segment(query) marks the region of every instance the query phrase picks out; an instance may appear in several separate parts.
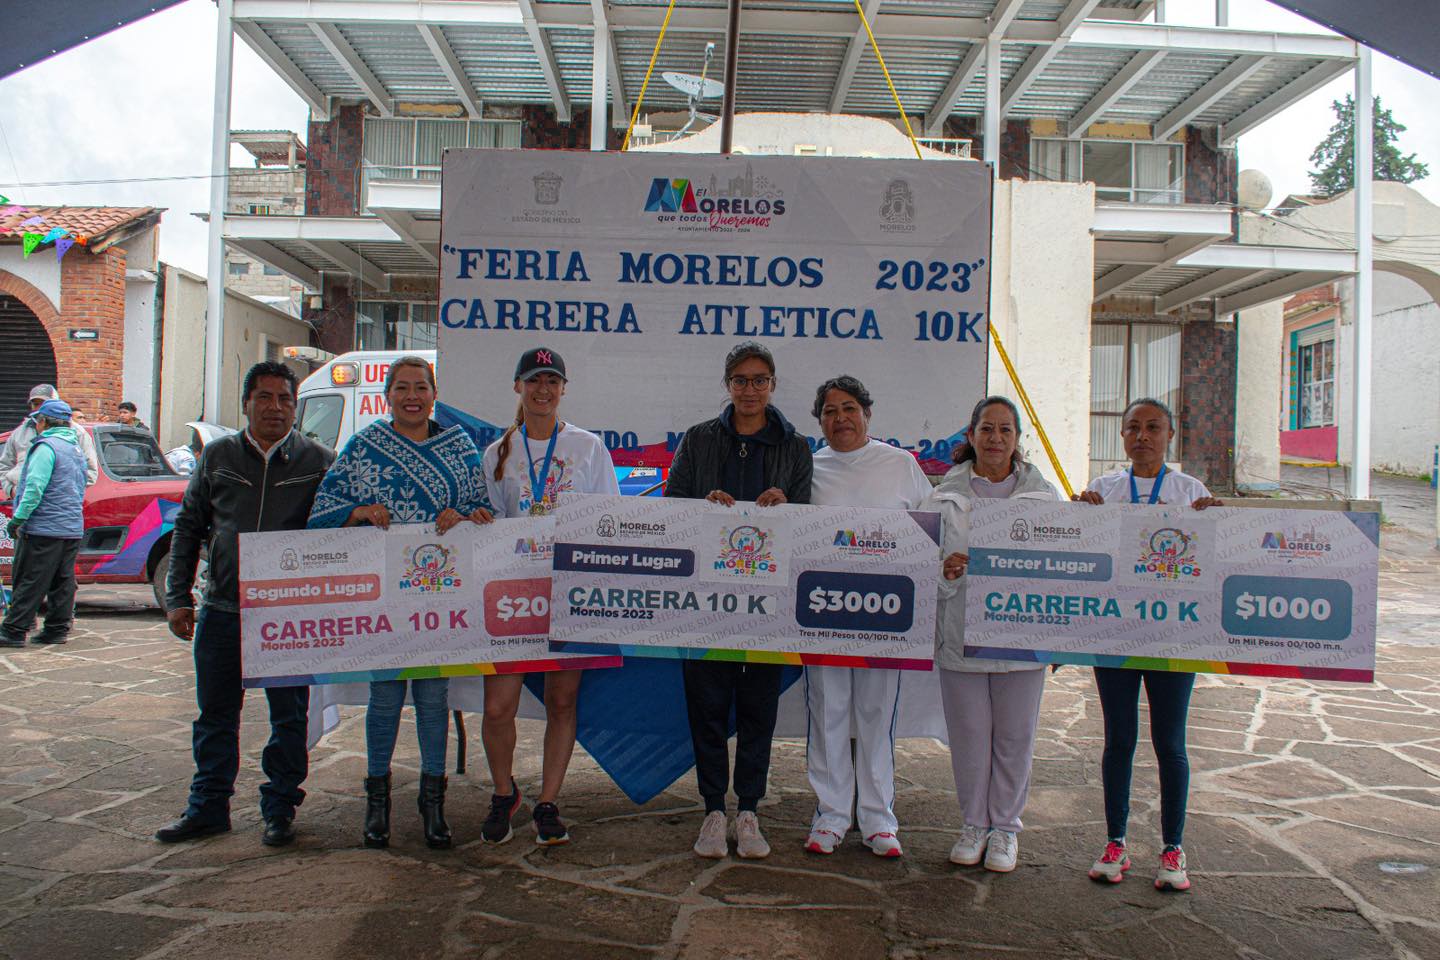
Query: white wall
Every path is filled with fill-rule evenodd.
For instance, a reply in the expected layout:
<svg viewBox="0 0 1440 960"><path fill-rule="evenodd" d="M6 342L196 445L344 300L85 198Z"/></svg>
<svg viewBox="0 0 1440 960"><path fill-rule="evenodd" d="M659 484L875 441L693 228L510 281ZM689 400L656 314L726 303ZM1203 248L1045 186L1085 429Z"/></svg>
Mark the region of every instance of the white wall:
<svg viewBox="0 0 1440 960"><path fill-rule="evenodd" d="M1095 246L1090 232L1094 217L1094 185L1013 180L996 182L993 238L991 323L1000 335L1073 488L1081 490L1088 480L1091 323ZM1046 476L1062 488L1031 424L1022 424L1022 443L1031 462L1040 465ZM995 349L991 350L988 392L1019 398Z"/></svg>
<svg viewBox="0 0 1440 960"><path fill-rule="evenodd" d="M189 432L186 422L203 418L203 384L205 364L204 322L206 311L206 284L203 278L167 264L164 274L165 281L159 418L152 426L164 450L189 442Z"/></svg>
<svg viewBox="0 0 1440 960"><path fill-rule="evenodd" d="M51 245L40 248L28 258L24 258L21 246L17 244L0 244L0 269L23 279L35 287L48 298L52 306L59 312L61 281L60 264Z"/></svg>
<svg viewBox="0 0 1440 960"><path fill-rule="evenodd" d="M1279 458L1280 399L1271 385L1283 382L1282 356L1284 333L1284 309L1281 300L1240 312L1238 319L1238 364L1236 402L1236 437L1235 468L1238 485L1244 490L1271 490L1278 487L1280 468Z"/></svg>
<svg viewBox="0 0 1440 960"><path fill-rule="evenodd" d="M161 415L156 428L164 449L189 442L188 421L202 419L205 352L206 283L203 278L172 266L167 269L164 320ZM240 391L244 375L253 364L265 358L266 341L283 345L307 345L310 341L310 327L287 314L232 291L227 291L225 307L225 344L222 359L222 388L218 422L238 429L245 425L240 406ZM301 378L308 372L304 365L291 364Z"/></svg>
<svg viewBox="0 0 1440 960"><path fill-rule="evenodd" d="M95 418L103 420L113 419L116 414L115 405L123 399L135 403L144 422L151 423L156 414L155 354L157 347L155 335L155 301L158 283L157 279L134 279L127 277L126 289L122 371L122 396L113 398L105 408L94 413Z"/></svg>

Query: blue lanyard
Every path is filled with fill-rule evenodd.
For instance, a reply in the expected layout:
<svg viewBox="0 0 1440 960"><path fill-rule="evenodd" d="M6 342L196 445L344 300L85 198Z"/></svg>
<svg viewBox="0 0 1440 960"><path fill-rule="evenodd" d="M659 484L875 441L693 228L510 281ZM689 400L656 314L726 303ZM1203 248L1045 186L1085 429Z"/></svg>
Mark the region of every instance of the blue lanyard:
<svg viewBox="0 0 1440 960"><path fill-rule="evenodd" d="M1163 463L1156 477L1151 491L1149 495L1148 504L1153 505L1157 503L1167 468ZM1141 503L1132 467L1129 472L1129 480L1131 500L1132 505Z"/></svg>
<svg viewBox="0 0 1440 960"><path fill-rule="evenodd" d="M522 423L520 430L527 457L532 495L532 506L543 505L545 485L551 468L553 456L561 426L557 420L552 432L544 458L541 471L537 479L534 459L530 451L525 425Z"/></svg>

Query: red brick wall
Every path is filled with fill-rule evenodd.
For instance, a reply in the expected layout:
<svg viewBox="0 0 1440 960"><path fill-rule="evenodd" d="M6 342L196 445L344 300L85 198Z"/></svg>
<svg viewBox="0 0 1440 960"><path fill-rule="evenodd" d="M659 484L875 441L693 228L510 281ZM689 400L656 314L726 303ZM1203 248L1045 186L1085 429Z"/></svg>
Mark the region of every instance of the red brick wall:
<svg viewBox="0 0 1440 960"><path fill-rule="evenodd" d="M323 292L323 307L318 309L307 307L302 311L303 318L314 326L316 343L320 349L337 354L354 349L356 313L353 293L347 277L326 274Z"/></svg>
<svg viewBox="0 0 1440 960"><path fill-rule="evenodd" d="M108 419L123 393L123 361L125 326L125 283L126 253L117 245L97 255L77 246L66 255L61 266L61 298L58 328L41 316L51 334L59 380L56 385L64 399L91 420ZM68 331L77 328L93 328L99 331L99 339L91 341L70 340Z"/></svg>
<svg viewBox="0 0 1440 960"><path fill-rule="evenodd" d="M1334 284L1326 284L1298 293L1284 303L1284 309L1287 313L1300 307L1311 304L1328 303L1338 302Z"/></svg>
<svg viewBox="0 0 1440 960"><path fill-rule="evenodd" d="M364 107L357 104L335 107L329 121L310 121L308 132L305 204L305 216L353 216L360 213L364 123Z"/></svg>
<svg viewBox="0 0 1440 960"><path fill-rule="evenodd" d="M1197 204L1233 204L1237 201L1238 157L1235 149L1217 150L1208 143L1214 141L1214 132L1195 127L1187 127L1184 132L1185 142L1185 202Z"/></svg>
<svg viewBox="0 0 1440 960"><path fill-rule="evenodd" d="M521 147L528 149L590 149L590 109L573 110L573 120L567 124L559 122L552 108L534 104L522 106L522 132ZM607 149L618 151L623 143L624 131L611 128L607 132Z"/></svg>
<svg viewBox="0 0 1440 960"><path fill-rule="evenodd" d="M1201 479L1217 496L1230 493L1233 473L1238 353L1236 325L1211 322L1190 322L1183 326L1181 353L1181 409L1176 411L1185 471Z"/></svg>

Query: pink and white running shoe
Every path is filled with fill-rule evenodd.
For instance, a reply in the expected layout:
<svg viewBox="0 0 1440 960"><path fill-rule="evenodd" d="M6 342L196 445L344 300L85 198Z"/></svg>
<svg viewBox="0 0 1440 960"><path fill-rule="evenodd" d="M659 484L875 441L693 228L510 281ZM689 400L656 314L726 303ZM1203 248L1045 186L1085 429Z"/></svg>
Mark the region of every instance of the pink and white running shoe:
<svg viewBox="0 0 1440 960"><path fill-rule="evenodd" d="M1101 857L1093 863L1088 873L1091 880L1119 883L1124 879L1124 873L1131 868L1131 862L1123 841L1110 840L1107 844Z"/></svg>
<svg viewBox="0 0 1440 960"><path fill-rule="evenodd" d="M1186 859L1183 849L1176 847L1165 850L1160 857L1160 863L1154 884L1157 890L1184 891L1191 887L1186 868Z"/></svg>

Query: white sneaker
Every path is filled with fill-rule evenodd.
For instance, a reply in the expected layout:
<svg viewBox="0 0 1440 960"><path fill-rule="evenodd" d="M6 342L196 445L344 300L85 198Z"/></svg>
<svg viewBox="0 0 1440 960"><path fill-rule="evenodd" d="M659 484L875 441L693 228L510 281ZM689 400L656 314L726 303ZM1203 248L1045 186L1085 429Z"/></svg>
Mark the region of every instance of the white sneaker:
<svg viewBox="0 0 1440 960"><path fill-rule="evenodd" d="M893 833L881 832L865 838L864 843L875 855L888 858L897 858L902 856L903 852L897 837Z"/></svg>
<svg viewBox="0 0 1440 960"><path fill-rule="evenodd" d="M987 850L984 862L985 869L1005 873L1015 870L1018 854L1018 835L1014 832L990 829L987 840Z"/></svg>
<svg viewBox="0 0 1440 960"><path fill-rule="evenodd" d="M955 865L972 866L980 863L985 854L988 837L988 829L966 823L962 828L960 836L952 848L949 859Z"/></svg>
<svg viewBox="0 0 1440 960"><path fill-rule="evenodd" d="M751 811L743 811L738 814L736 822L736 844L737 854L744 859L762 859L770 855L771 849L761 832L756 814Z"/></svg>
<svg viewBox="0 0 1440 960"><path fill-rule="evenodd" d="M817 828L811 830L805 846L807 852L826 855L832 854L843 841L843 837L829 830Z"/></svg>
<svg viewBox="0 0 1440 960"><path fill-rule="evenodd" d="M705 817L697 840L693 848L698 856L710 859L724 859L728 854L727 831L727 819L725 813L717 810L711 812Z"/></svg>

